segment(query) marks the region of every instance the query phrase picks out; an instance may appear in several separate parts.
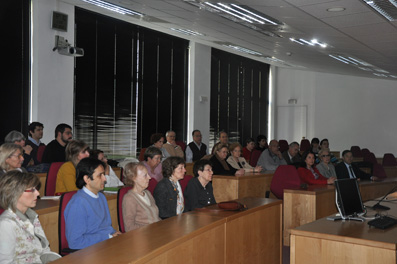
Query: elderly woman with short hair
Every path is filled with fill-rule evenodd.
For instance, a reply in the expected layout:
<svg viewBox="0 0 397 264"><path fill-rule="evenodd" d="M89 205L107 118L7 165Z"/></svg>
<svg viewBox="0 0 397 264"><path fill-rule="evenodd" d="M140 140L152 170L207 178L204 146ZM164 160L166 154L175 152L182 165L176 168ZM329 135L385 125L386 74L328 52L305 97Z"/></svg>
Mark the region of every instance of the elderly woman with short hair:
<svg viewBox="0 0 397 264"><path fill-rule="evenodd" d="M152 146L148 148L147 148L144 154L144 159L143 164L146 168L150 177L154 179L158 182L163 179L162 170L161 157L162 159L162 152L156 147Z"/></svg>
<svg viewBox="0 0 397 264"><path fill-rule="evenodd" d="M331 162L331 156L330 152L328 148L321 148L318 154L319 160L320 158L320 163L316 165L316 167L321 174L322 175L327 178L336 177L337 177L335 168L333 164Z"/></svg>
<svg viewBox="0 0 397 264"><path fill-rule="evenodd" d="M243 175L245 171L243 170L245 169L236 169L234 168L226 162L226 160L228 153L228 149L227 145L221 144L220 144L215 147L214 148L214 153L210 160L212 164L212 169L215 175L231 175L229 176L238 175Z"/></svg>
<svg viewBox="0 0 397 264"><path fill-rule="evenodd" d="M82 141L78 140L73 140L68 143L65 151L67 163L66 161L60 168L57 174L56 184L56 188L55 193L61 193L73 191L78 190L76 183L76 167L79 162L83 159L89 156L89 148L87 144Z"/></svg>
<svg viewBox="0 0 397 264"><path fill-rule="evenodd" d="M26 170L25 169L21 167L24 160L23 155L23 148L19 145L12 143L4 143L4 144L0 146L0 176L11 170L18 170L21 172L26 172Z"/></svg>
<svg viewBox="0 0 397 264"><path fill-rule="evenodd" d="M13 130L6 135L5 139L5 143L13 143L19 145L23 148L23 156L24 160L22 166L22 167L26 168L29 166L35 165L31 153L33 149L30 145L26 145L26 137L21 133L19 131Z"/></svg>
<svg viewBox="0 0 397 264"><path fill-rule="evenodd" d="M0 177L0 206L6 209L0 217L0 263L46 263L56 260L62 256L50 251L49 244L37 215L31 208L35 208L37 199L39 195L39 190L40 181L37 176L31 173L25 173L18 171L11 171Z"/></svg>
<svg viewBox="0 0 397 264"><path fill-rule="evenodd" d="M163 134L161 133L156 133L151 135L150 141L152 145L153 146L161 150L162 154L162 161L167 158L171 156L163 146L165 141L165 138Z"/></svg>
<svg viewBox="0 0 397 264"><path fill-rule="evenodd" d="M185 166L185 162L183 158L179 157L168 157L162 164L163 175L164 177L156 186L154 192L154 197L157 205L159 209L159 216L163 219L182 214L184 211L184 198L181 186L179 180L183 179L186 171Z"/></svg>
<svg viewBox="0 0 397 264"><path fill-rule="evenodd" d="M231 154L232 155L227 158L227 163L235 169L244 169L245 172L259 172L263 171L261 166L252 167L247 161L244 157L241 157L241 152L242 146L237 142L236 142L229 145L229 150Z"/></svg>
<svg viewBox="0 0 397 264"><path fill-rule="evenodd" d="M159 210L153 197L147 189L151 178L148 173L148 171L144 165L140 163L136 164L132 163L128 163L124 169L125 181L127 185L131 185L132 189L123 197L122 205L123 219L125 230L126 232L161 220L159 216Z"/></svg>

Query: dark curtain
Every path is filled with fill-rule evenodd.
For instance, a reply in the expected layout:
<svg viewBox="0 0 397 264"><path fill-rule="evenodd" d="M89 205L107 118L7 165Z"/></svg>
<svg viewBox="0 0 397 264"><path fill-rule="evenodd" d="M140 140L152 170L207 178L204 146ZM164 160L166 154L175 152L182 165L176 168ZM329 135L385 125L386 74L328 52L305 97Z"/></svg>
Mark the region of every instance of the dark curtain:
<svg viewBox="0 0 397 264"><path fill-rule="evenodd" d="M181 140L186 138L187 63L187 41L170 36L82 9L76 7L76 46L84 48L85 53L84 57L76 58L75 81L75 103L74 122L76 138L83 140L93 148L99 148L109 155L116 156L135 156L137 151L149 145L150 135L156 132L163 133L170 129L174 129Z"/></svg>
<svg viewBox="0 0 397 264"><path fill-rule="evenodd" d="M211 101L210 105L211 109L210 114L210 146L214 145L217 141L219 132L224 131L228 133L230 142L239 142L244 146L245 139L251 137L255 137L260 134L267 135L267 129L268 84L269 65L212 48L211 71Z"/></svg>
<svg viewBox="0 0 397 264"><path fill-rule="evenodd" d="M13 1L0 1L0 22L2 26L2 38L0 42L0 49L2 53L3 66L0 75L0 85L2 93L0 107L0 118L1 122L0 131L0 142L3 142L5 135L12 130L16 130L21 132L27 136L27 130L29 118L29 95L30 63L30 0L17 0Z"/></svg>

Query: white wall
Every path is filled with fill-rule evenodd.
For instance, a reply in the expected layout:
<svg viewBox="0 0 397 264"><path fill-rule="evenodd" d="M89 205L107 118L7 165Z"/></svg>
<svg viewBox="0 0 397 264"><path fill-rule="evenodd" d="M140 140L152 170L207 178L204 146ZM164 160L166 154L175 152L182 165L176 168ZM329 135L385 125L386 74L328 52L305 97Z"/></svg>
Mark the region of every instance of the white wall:
<svg viewBox="0 0 397 264"><path fill-rule="evenodd" d="M308 109L307 128L307 138L317 137L321 139L327 137L330 141L330 149L342 151L356 145L369 148L377 156L381 156L388 151L397 154L397 144L395 144L397 125L395 116L397 112L397 105L394 100L397 96L397 81L375 79L304 71L278 68L276 80L277 94L277 106L288 106L288 99L294 98L298 100L297 105L306 105ZM302 138L295 138L299 143ZM278 134L276 130L276 139Z"/></svg>

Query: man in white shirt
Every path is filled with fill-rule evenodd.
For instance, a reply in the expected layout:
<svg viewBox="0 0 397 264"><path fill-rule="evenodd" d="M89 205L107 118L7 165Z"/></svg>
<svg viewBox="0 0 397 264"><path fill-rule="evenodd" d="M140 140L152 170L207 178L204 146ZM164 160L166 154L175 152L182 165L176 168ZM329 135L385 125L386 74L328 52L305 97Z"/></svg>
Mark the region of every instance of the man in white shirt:
<svg viewBox="0 0 397 264"><path fill-rule="evenodd" d="M187 163L192 162L194 162L201 159L203 156L208 155L208 150L207 146L203 143L202 142L202 135L200 131L195 129L192 133L193 139L193 141L189 143L185 151L186 157L186 161Z"/></svg>

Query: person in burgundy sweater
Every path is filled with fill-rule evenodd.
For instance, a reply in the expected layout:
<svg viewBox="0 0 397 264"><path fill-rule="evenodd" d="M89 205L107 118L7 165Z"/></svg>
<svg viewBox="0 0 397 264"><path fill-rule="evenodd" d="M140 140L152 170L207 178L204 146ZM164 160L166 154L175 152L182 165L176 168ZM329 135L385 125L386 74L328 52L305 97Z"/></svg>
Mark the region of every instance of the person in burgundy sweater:
<svg viewBox="0 0 397 264"><path fill-rule="evenodd" d="M313 152L310 151L306 153L303 156L304 163L302 163L302 166L298 168L298 173L300 178L303 182L308 184L311 185L320 185L333 184L336 178L334 177L327 178L320 174L320 173L314 165L315 163L315 156Z"/></svg>

